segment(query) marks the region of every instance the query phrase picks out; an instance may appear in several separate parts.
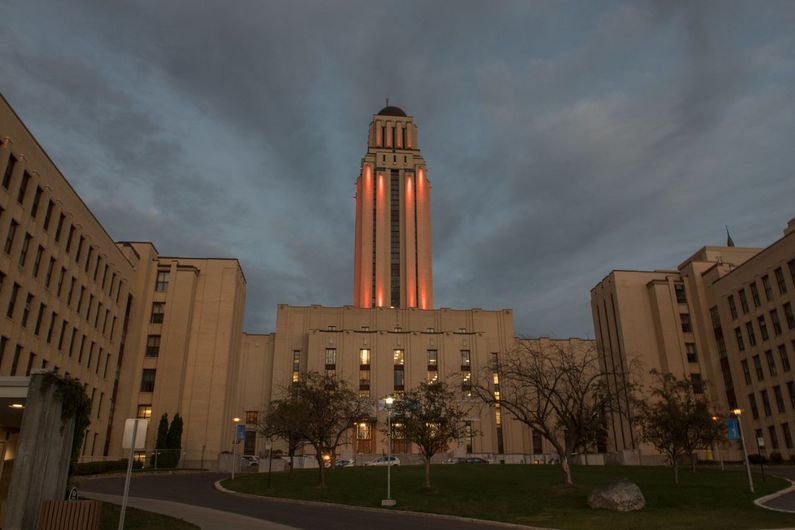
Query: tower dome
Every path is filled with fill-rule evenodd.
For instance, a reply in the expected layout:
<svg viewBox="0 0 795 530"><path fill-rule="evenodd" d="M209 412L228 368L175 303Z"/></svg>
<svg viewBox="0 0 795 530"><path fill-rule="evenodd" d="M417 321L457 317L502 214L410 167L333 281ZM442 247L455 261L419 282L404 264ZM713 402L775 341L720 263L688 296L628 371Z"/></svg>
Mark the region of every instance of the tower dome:
<svg viewBox="0 0 795 530"><path fill-rule="evenodd" d="M406 117L407 115L401 108L394 106L386 106L380 110L377 114L384 116L391 116Z"/></svg>

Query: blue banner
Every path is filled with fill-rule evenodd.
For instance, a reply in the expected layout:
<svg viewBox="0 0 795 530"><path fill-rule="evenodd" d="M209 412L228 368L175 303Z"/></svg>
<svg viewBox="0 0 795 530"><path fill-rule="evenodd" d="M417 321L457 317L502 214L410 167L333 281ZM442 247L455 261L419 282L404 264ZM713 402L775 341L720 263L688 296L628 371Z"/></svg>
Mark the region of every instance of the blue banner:
<svg viewBox="0 0 795 530"><path fill-rule="evenodd" d="M727 436L728 441L740 441L740 433L738 419L736 418L729 418L726 420Z"/></svg>
<svg viewBox="0 0 795 530"><path fill-rule="evenodd" d="M244 440L246 431L246 426L242 424L238 424L237 426L236 424L236 442L240 442Z"/></svg>

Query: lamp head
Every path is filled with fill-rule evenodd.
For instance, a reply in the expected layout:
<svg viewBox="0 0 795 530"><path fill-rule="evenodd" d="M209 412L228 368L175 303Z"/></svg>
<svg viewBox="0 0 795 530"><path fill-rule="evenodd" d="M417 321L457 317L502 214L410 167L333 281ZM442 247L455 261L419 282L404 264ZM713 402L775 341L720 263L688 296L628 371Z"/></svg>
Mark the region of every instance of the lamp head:
<svg viewBox="0 0 795 530"><path fill-rule="evenodd" d="M234 417L233 420L234 423L236 423L240 422L240 418L238 417Z"/></svg>
<svg viewBox="0 0 795 530"><path fill-rule="evenodd" d="M389 396L385 398L385 402L387 406L391 406L394 402L394 397L390 396Z"/></svg>
<svg viewBox="0 0 795 530"><path fill-rule="evenodd" d="M733 409L732 412L734 414L737 416L741 415L742 411L741 409L737 408L735 409Z"/></svg>

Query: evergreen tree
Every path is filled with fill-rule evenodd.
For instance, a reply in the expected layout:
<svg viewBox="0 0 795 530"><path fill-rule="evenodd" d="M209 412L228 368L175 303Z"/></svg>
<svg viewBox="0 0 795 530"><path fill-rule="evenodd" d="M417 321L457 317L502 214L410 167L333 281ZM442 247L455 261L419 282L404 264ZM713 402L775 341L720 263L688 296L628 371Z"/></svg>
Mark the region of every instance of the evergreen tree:
<svg viewBox="0 0 795 530"><path fill-rule="evenodd" d="M155 453L161 451L167 447L168 423L168 418L167 414L163 414L160 419L158 429L155 447ZM156 457L153 453L150 463L153 467L155 464L155 457L157 460L157 467L166 467L163 458L164 454L162 452Z"/></svg>
<svg viewBox="0 0 795 530"><path fill-rule="evenodd" d="M183 422L179 413L176 413L173 418L167 434L166 443L166 447L168 450L168 467L176 467L179 461L181 453L181 440L183 428Z"/></svg>

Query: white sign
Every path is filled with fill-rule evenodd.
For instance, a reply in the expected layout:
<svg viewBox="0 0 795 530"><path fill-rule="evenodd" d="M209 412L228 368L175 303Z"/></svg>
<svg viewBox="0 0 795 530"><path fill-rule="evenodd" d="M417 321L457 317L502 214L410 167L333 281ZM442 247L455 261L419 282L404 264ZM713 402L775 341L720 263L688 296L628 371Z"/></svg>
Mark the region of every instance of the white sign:
<svg viewBox="0 0 795 530"><path fill-rule="evenodd" d="M763 437L757 437L757 444L759 448L761 448L765 447L765 441Z"/></svg>
<svg viewBox="0 0 795 530"><path fill-rule="evenodd" d="M122 448L127 449L131 448L132 445L133 431L137 421L137 428L135 436L135 450L144 450L145 446L148 422L150 420L144 419L126 419L122 443Z"/></svg>

